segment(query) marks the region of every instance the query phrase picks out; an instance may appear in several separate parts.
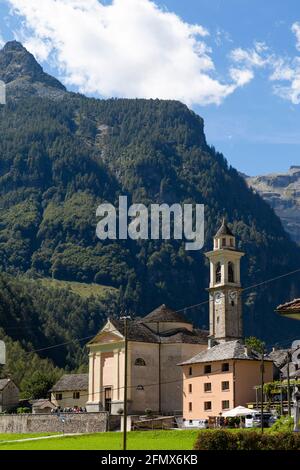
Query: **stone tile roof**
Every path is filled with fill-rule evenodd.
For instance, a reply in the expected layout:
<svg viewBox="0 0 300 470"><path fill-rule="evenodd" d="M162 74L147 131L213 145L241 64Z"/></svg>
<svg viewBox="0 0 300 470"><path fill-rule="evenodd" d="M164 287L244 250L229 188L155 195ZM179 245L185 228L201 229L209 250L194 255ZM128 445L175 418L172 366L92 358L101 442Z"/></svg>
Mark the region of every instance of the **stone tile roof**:
<svg viewBox="0 0 300 470"><path fill-rule="evenodd" d="M288 355L290 351L291 353L291 349L280 349L276 350L276 349L269 353L269 356L273 361L276 367L278 367L280 370L286 364L288 360Z"/></svg>
<svg viewBox="0 0 300 470"><path fill-rule="evenodd" d="M280 313L300 313L300 298L296 299L293 299L295 300L283 304L278 306L276 310Z"/></svg>
<svg viewBox="0 0 300 470"><path fill-rule="evenodd" d="M61 377L58 382L54 385L50 391L51 392L75 391L88 390L88 374L66 374Z"/></svg>
<svg viewBox="0 0 300 470"><path fill-rule="evenodd" d="M170 322L189 323L186 318L173 310L164 304L154 310L142 319L143 323L158 322Z"/></svg>
<svg viewBox="0 0 300 470"><path fill-rule="evenodd" d="M4 389L11 380L12 379L0 379L0 391L4 390Z"/></svg>
<svg viewBox="0 0 300 470"><path fill-rule="evenodd" d="M42 409L48 408L55 409L56 407L53 403L46 399L37 399L39 400L34 400L31 402L32 406L32 407Z"/></svg>
<svg viewBox="0 0 300 470"><path fill-rule="evenodd" d="M225 220L224 218L221 226L217 232L215 236L215 238L217 238L223 236L223 235L234 236L234 235L230 229L229 228Z"/></svg>
<svg viewBox="0 0 300 470"><path fill-rule="evenodd" d="M128 339L131 341L136 341L154 343L158 342L157 335L151 331L151 329L138 320L130 320L127 322L128 328ZM118 319L110 318L111 322L119 332L123 335L125 334L124 329L124 322Z"/></svg>
<svg viewBox="0 0 300 470"><path fill-rule="evenodd" d="M207 344L208 331L199 329L194 329L191 331L185 328L171 328L167 332L157 333L151 330L150 326L151 322L147 323L144 323L144 319L140 319L128 320L128 340L131 341L138 342L170 344L175 343L200 344ZM124 336L124 321L114 318L109 318L109 320L116 330ZM97 344L98 340L102 331L102 329L89 344Z"/></svg>
<svg viewBox="0 0 300 470"><path fill-rule="evenodd" d="M201 352L196 355L187 361L180 364L181 365L193 364L211 362L215 361L235 359L240 360L260 360L260 354L252 350L246 348L238 339L234 341L230 341L218 344L207 350ZM271 361L268 357L264 360Z"/></svg>

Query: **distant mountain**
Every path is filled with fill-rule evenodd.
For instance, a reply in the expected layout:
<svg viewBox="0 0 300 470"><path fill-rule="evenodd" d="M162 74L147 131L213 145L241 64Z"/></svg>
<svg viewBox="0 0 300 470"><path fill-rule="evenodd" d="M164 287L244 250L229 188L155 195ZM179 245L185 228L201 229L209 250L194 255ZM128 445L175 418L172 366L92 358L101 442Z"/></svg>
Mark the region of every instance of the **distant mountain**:
<svg viewBox="0 0 300 470"><path fill-rule="evenodd" d="M248 184L264 198L269 203L276 213L281 219L286 230L297 243L300 244L300 166L292 166L287 173L271 174L262 176L250 177L246 177Z"/></svg>
<svg viewBox="0 0 300 470"><path fill-rule="evenodd" d="M45 74L33 57L19 43L8 43L0 53L0 76L8 85L8 104L0 107L0 268L13 276L40 277L105 285L119 289L119 302L134 314L142 316L158 305L165 303L176 309L206 301L208 297L209 268L203 252L211 248L213 235L219 227L222 216L226 216L239 241L239 247L246 252L242 267L243 286L250 286L300 267L300 248L292 242L271 207L248 187L243 177L226 163L226 159L206 142L203 119L177 101L112 99L98 100L67 92L57 80ZM128 195L129 203L205 203L206 229L204 251L188 252L181 241L99 241L95 234L97 205L105 200L117 206L121 194ZM29 306L38 294L38 307L33 310L38 318L31 323L39 326L40 334L23 330L9 330L9 307L14 311L14 328L23 316L21 279L15 289L0 290L6 333L15 340L22 339L26 348L30 343L36 350L52 341L65 342L70 322L72 327L71 341L76 333L82 336L85 330L92 334L103 320L107 308L90 318L88 306L76 299L76 317L67 316L73 309L72 302L60 300L61 315L50 301L51 294L33 290L27 295ZM293 276L245 292L245 334L258 336L266 340L268 345L300 337L300 322L295 324L274 314L275 306L300 294L300 285L297 277ZM81 363L82 355L77 352L75 359L67 348L48 354L60 367L64 358L70 367ZM199 327L208 324L208 305L187 310L187 314ZM52 333L51 311L58 322L53 323L61 341ZM46 339L43 329L46 321L48 326ZM80 323L80 308L84 321Z"/></svg>
<svg viewBox="0 0 300 470"><path fill-rule="evenodd" d="M55 78L44 72L42 68L37 62L32 54L30 54L18 41L11 41L6 44L0 52L0 79L6 83L7 87L7 93L10 99L17 98L23 98L27 96L35 96L57 98L62 97L66 92L65 87Z"/></svg>

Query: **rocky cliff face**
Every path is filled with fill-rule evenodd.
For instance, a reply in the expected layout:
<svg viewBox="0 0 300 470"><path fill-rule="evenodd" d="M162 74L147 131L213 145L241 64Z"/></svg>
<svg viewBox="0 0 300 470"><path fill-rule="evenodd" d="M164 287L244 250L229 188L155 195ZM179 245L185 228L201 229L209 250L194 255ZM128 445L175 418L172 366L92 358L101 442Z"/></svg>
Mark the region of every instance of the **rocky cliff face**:
<svg viewBox="0 0 300 470"><path fill-rule="evenodd" d="M270 204L281 219L286 230L297 243L300 244L300 166L292 166L287 173L277 174L273 174L262 176L250 177L246 177L248 184L256 191Z"/></svg>
<svg viewBox="0 0 300 470"><path fill-rule="evenodd" d="M42 67L38 64L33 55L29 53L23 45L16 41L11 41L6 44L0 52L0 78L7 86L7 99L22 98L29 96L35 96L57 98L62 97L66 92L65 88L56 78L52 77L43 71Z"/></svg>

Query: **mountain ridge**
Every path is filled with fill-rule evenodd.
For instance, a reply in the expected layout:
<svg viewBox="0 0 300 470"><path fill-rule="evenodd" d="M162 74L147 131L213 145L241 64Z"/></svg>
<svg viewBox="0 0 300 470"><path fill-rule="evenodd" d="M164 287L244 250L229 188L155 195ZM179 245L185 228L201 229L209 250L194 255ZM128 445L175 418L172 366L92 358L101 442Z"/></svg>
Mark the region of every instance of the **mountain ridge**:
<svg viewBox="0 0 300 470"><path fill-rule="evenodd" d="M146 314L158 305L165 303L176 309L204 302L207 298L209 269L203 252L186 252L182 242L154 240L146 242L126 240L100 242L95 235L97 205L103 201L117 204L119 195L128 195L130 202L149 203L203 203L206 207L205 250L209 250L215 233L223 216L229 220L238 240L238 247L247 253L242 266L243 285L250 286L300 267L300 250L284 231L280 220L266 202L251 190L235 169L230 167L225 158L206 142L203 119L178 101L112 99L99 100L56 89L42 83L43 92L36 94L36 82L32 84L26 73L15 78L20 83L15 94L13 86L9 89L19 99L8 101L7 106L0 106L0 267L9 274L45 277L61 280L101 284L117 288L120 292L119 305L138 315ZM291 339L300 332L300 325L292 328L289 320L280 318L273 313L278 304L300 294L299 283L293 278L280 281L245 294L245 335L257 335L269 342ZM187 310L190 319L200 326L208 325L207 304L201 307ZM39 339L35 338L34 348L39 348ZM65 324L61 327L67 333ZM61 96L57 101L53 96Z"/></svg>
<svg viewBox="0 0 300 470"><path fill-rule="evenodd" d="M294 165L286 172L275 173L253 177L246 177L247 184L251 187L267 201L281 219L286 230L296 242L300 245L300 165Z"/></svg>
<svg viewBox="0 0 300 470"><path fill-rule="evenodd" d="M7 90L7 99L11 99L22 98L30 96L39 96L57 98L61 98L67 91L64 85L55 78L44 72L42 67L38 63L32 54L18 41L9 41L0 51L0 79L6 84Z"/></svg>

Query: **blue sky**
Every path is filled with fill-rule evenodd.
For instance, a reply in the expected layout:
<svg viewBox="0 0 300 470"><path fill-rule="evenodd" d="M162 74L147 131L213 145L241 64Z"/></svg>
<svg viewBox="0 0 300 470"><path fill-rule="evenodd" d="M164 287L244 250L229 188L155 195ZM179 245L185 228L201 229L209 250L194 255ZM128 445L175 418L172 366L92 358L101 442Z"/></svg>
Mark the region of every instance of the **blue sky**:
<svg viewBox="0 0 300 470"><path fill-rule="evenodd" d="M114 7L109 9L110 1L102 2L103 8L99 8L96 0L57 0L56 5L54 0L0 0L0 31L2 43L15 37L23 42L37 57L47 71L61 79L69 89L78 90L92 96L106 97L113 96L174 98L184 101L205 120L205 130L208 142L224 153L229 162L238 169L250 175L282 171L286 171L290 165L300 164L300 0L199 0L174 0L156 1L157 8L148 0L115 0ZM196 32L192 26L199 25ZM197 59L194 51L197 46Z"/></svg>

